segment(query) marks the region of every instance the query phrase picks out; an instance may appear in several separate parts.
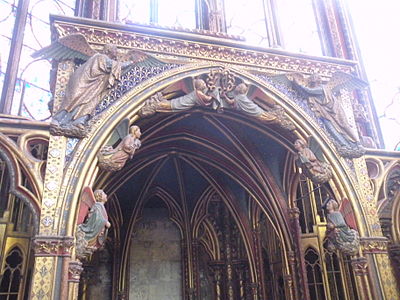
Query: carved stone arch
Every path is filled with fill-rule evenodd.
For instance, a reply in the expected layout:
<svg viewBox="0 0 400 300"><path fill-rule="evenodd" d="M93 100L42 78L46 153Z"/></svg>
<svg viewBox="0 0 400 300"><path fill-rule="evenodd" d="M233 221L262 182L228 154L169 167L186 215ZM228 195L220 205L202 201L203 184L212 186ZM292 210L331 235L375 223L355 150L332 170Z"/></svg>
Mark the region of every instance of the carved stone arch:
<svg viewBox="0 0 400 300"><path fill-rule="evenodd" d="M214 68L220 68L220 65L192 65L168 71L168 78L157 76L137 86L116 102L103 113L94 124L89 136L79 142L79 156L73 157L68 167L72 170L70 178L65 178L68 187L63 195L59 195L64 199L64 208L66 205L65 201L71 203L71 209L63 221L70 225L68 230L73 230L72 222L74 221L78 202L71 199L78 199L79 193L87 175L89 170L96 161L95 155L117 124L123 119L129 117L132 123L139 118L138 111L148 97L158 91L163 87L189 76L194 76L205 73ZM351 177L348 170L343 161L337 158L337 154L328 139L318 130L318 126L298 107L285 95L280 92L270 84L253 75L239 71L232 68L240 77L251 83L261 87L265 91L272 94L277 103L283 106L287 113L297 126L298 133L303 136L313 135L321 145L327 158L335 170L335 181L343 183L344 189L343 193L347 195L353 206L359 208L360 204L356 200L358 193L353 188L351 184ZM357 215L361 233L367 230L362 215ZM285 146L290 148L290 140L282 137ZM362 211L360 208L354 211Z"/></svg>
<svg viewBox="0 0 400 300"><path fill-rule="evenodd" d="M29 175L26 177L30 180L30 184L35 185L31 180L35 175L29 173L29 166L24 166L23 163L16 158L17 156L18 150L13 143L14 142L9 141L0 134L0 158L5 162L9 176L10 184L9 192L17 197L23 201L31 211L33 219L34 232L37 233L39 229L40 205L37 195L33 195L33 193L26 188L21 185L21 172L26 172L24 173Z"/></svg>

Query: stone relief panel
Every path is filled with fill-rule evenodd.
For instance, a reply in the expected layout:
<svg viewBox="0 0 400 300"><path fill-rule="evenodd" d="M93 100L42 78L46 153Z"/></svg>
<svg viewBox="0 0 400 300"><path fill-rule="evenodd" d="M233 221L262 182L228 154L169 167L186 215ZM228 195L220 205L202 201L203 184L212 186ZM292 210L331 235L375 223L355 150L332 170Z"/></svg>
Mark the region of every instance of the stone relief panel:
<svg viewBox="0 0 400 300"><path fill-rule="evenodd" d="M179 231L177 227L168 217L168 213L167 209L159 208L146 209L145 207L141 220L136 224L132 238L130 253L130 282L129 299L138 300L173 300L182 299L181 243L181 239Z"/></svg>

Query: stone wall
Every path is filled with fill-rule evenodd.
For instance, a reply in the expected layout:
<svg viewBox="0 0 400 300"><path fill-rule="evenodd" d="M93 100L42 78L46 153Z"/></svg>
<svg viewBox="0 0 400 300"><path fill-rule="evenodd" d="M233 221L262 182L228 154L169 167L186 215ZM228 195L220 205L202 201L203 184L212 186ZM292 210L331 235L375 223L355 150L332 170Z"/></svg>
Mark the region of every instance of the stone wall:
<svg viewBox="0 0 400 300"><path fill-rule="evenodd" d="M167 209L157 208L144 209L142 217L138 224L136 224L132 238L130 254L130 294L129 299L136 300L175 300L182 299L182 278L181 249L181 239L179 231L177 227L168 217L168 213Z"/></svg>

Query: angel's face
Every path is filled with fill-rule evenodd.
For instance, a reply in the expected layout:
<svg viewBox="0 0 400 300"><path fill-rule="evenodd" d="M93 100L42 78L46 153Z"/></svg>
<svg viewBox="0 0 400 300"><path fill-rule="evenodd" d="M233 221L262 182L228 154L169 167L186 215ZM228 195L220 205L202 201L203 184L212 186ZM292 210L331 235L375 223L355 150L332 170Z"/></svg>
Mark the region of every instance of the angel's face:
<svg viewBox="0 0 400 300"><path fill-rule="evenodd" d="M304 148L304 146L303 142L299 139L295 141L294 144L295 149L299 151L300 150Z"/></svg>
<svg viewBox="0 0 400 300"><path fill-rule="evenodd" d="M137 138L140 138L141 136L141 131L139 127L137 126L132 126L131 129L131 134Z"/></svg>

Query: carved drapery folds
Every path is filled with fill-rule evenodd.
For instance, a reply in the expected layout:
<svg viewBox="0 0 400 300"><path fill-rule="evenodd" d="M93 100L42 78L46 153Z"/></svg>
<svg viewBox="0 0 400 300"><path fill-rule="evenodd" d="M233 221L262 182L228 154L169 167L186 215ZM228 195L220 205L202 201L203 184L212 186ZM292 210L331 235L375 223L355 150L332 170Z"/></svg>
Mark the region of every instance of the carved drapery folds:
<svg viewBox="0 0 400 300"><path fill-rule="evenodd" d="M256 87L247 85L243 80L236 76L228 69L212 69L207 75L204 75L199 78L192 79L192 83L185 83L188 91L185 95L168 99L166 90L155 94L148 99L139 113L140 116L145 117L151 116L157 112L176 112L188 110L194 107L207 107L221 113L226 109L239 112L254 118L266 124L275 124L287 130L291 131L295 129L293 122L289 119L282 107L269 98L266 100L270 103L262 107L255 101L260 91Z"/></svg>
<svg viewBox="0 0 400 300"><path fill-rule="evenodd" d="M104 246L105 241L107 237L107 230L111 225L108 221L108 216L104 205L107 201L107 195L101 190L92 191L91 187L84 187L81 198L81 203L78 218L78 226L76 232L76 255L79 260L84 261L88 259L94 252Z"/></svg>
<svg viewBox="0 0 400 300"><path fill-rule="evenodd" d="M97 155L99 161L98 164L99 168L105 171L112 172L118 171L122 169L128 160L132 159L135 152L142 145L139 139L141 136L141 132L138 126L134 125L129 128L129 120L126 119L120 123L114 131L111 137L106 144L106 145L101 148ZM118 142L117 146L114 147L112 146Z"/></svg>
<svg viewBox="0 0 400 300"><path fill-rule="evenodd" d="M297 165L302 168L303 171L306 176L311 179L314 183L319 184L327 182L332 178L332 169L329 163L326 162L321 149L318 144L314 139L310 139L309 146L303 139L298 139L294 142L294 146L298 153L298 157L296 161Z"/></svg>
<svg viewBox="0 0 400 300"><path fill-rule="evenodd" d="M345 254L353 255L357 254L360 248L360 239L358 231L355 228L354 215L349 202L346 198L342 201L340 207L336 200L332 199L328 199L325 204L327 212L327 231L326 235L329 242L328 244L328 248L334 248L331 250L338 250ZM353 227L352 229L350 225Z"/></svg>
<svg viewBox="0 0 400 300"><path fill-rule="evenodd" d="M316 74L306 77L300 73L283 74L269 77L273 82L283 85L299 93L306 103L308 107L320 121L328 133L338 152L342 156L348 158L356 158L362 156L366 150L362 147L355 129L353 125L349 122L347 114L345 112L343 93L344 90L351 92L356 89L361 89L366 87L367 83L349 74L342 72L335 72L328 81L323 81L321 77Z"/></svg>
<svg viewBox="0 0 400 300"><path fill-rule="evenodd" d="M77 59L85 61L73 73L68 82L63 99L58 110L54 112L50 128L50 132L54 135L60 135L81 138L87 136L90 125L89 122L93 117L96 111L96 108L127 71L135 67L152 67L164 65L164 63L138 50L132 50L123 54L118 52L117 46L112 44L106 44L103 48L102 52L98 52L89 45L84 35L78 33L69 35L61 38L54 42L49 46L42 49L34 53L33 57L50 58L55 59L60 61Z"/></svg>

